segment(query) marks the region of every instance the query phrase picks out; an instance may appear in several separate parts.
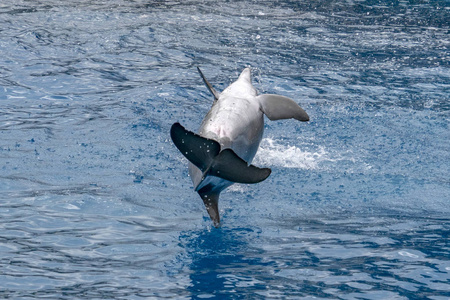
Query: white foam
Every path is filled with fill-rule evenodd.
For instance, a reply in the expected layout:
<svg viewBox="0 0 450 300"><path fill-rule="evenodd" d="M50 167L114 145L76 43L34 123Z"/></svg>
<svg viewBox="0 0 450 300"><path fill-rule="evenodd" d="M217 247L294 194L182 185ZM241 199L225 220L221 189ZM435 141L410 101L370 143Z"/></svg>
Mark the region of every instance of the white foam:
<svg viewBox="0 0 450 300"><path fill-rule="evenodd" d="M403 251L399 251L398 254L402 256L413 258L419 258L419 256L415 254L409 252L405 250L401 250Z"/></svg>
<svg viewBox="0 0 450 300"><path fill-rule="evenodd" d="M81 208L77 206L69 203L68 202L65 206L64 204L64 208L71 210L78 210Z"/></svg>
<svg viewBox="0 0 450 300"><path fill-rule="evenodd" d="M320 162L327 161L334 161L337 159L332 159L324 147L320 147L315 151L304 151L294 145L287 145L270 138L266 138L262 140L261 145L254 160L254 165L277 166L289 168L312 169L317 169Z"/></svg>
<svg viewBox="0 0 450 300"><path fill-rule="evenodd" d="M247 188L247 185L241 184L235 183L237 184L234 184L227 189L231 191L239 192L243 193L247 191L246 186Z"/></svg>

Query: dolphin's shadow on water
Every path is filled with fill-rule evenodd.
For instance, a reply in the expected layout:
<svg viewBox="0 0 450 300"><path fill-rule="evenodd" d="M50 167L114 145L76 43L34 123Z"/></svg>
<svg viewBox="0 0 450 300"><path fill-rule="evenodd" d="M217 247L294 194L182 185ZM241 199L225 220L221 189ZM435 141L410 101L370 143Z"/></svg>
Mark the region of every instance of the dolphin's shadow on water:
<svg viewBox="0 0 450 300"><path fill-rule="evenodd" d="M191 283L188 289L193 299L209 296L218 296L232 293L236 288L236 281L242 280L247 281L252 280L244 275L255 265L261 266L261 262L258 256L246 255L253 251L249 248L248 241L257 237L258 233L256 229L246 228L221 228L217 229L206 229L195 232L185 232L180 235L180 241L183 245L191 262L189 266L191 273L189 276Z"/></svg>

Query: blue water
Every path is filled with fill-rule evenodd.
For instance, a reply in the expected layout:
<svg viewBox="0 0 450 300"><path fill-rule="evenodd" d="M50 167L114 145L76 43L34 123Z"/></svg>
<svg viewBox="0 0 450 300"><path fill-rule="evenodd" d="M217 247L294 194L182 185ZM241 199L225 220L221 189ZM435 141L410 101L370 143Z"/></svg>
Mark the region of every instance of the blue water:
<svg viewBox="0 0 450 300"><path fill-rule="evenodd" d="M273 299L448 299L450 295L450 22L449 1L179 1L40 1L1 1L0 7L0 298L25 299L175 298L180 299L226 298ZM200 197L193 191L185 160L171 142L168 134L171 124L178 121L191 130L197 130L213 99L200 79L195 66L199 66L216 89L223 90L247 66L252 66L254 86L262 93L278 93L295 99L312 117L307 124L290 120L266 123L264 139L253 164L273 169L268 180L256 185L236 185L221 194L220 207L223 224L220 229L213 228Z"/></svg>

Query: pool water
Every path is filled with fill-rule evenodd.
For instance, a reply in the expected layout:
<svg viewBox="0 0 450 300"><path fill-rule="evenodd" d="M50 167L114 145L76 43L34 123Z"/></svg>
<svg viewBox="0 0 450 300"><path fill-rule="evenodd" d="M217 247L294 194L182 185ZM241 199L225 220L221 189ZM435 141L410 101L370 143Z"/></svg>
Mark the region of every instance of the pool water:
<svg viewBox="0 0 450 300"><path fill-rule="evenodd" d="M121 1L16 1L1 2L0 12L0 297L18 299L45 298L60 299L165 298L188 299L220 298L281 299L448 299L450 295L450 125L450 7L448 1ZM197 65L217 90L222 91L248 66L252 67L253 83L260 93L276 93L295 99L308 113L311 119L308 123L286 120L273 122L266 119L264 138L253 164L273 169L270 178L256 185L235 185L223 192L219 203L223 227L214 228L188 176L186 160L170 141L169 128L176 121L195 132L214 100L196 71Z"/></svg>

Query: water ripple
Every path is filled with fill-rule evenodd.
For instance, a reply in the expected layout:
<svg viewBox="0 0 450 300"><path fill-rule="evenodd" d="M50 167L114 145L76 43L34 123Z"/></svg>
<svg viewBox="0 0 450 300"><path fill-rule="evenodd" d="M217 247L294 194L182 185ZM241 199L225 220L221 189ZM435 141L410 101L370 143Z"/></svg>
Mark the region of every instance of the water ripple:
<svg viewBox="0 0 450 300"><path fill-rule="evenodd" d="M249 298L437 299L450 297L449 232L449 133L448 126L449 98L448 3L440 0L431 2L311 1L218 2L212 1L32 1L20 0L0 3L0 274L0 298L162 298L193 299L213 297ZM193 189L182 156L172 144L168 133L175 120L195 130L213 101L195 70L198 65L219 92L235 79L244 66L252 66L255 86L262 93L279 93L297 100L312 117L308 125L290 121L266 122L263 145L254 163L271 167L274 172L264 183L250 186L237 185L222 194L220 205L223 227L213 229L200 199Z"/></svg>

